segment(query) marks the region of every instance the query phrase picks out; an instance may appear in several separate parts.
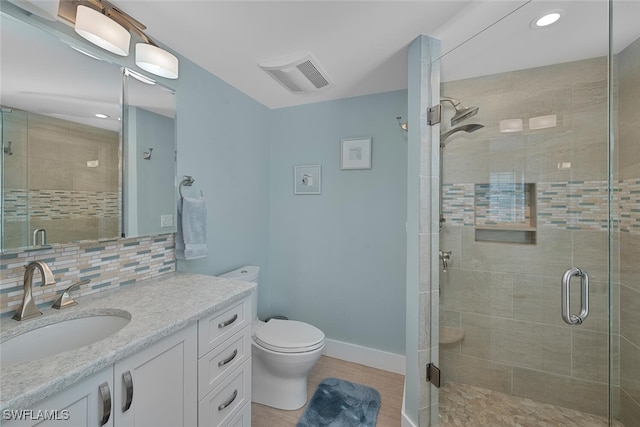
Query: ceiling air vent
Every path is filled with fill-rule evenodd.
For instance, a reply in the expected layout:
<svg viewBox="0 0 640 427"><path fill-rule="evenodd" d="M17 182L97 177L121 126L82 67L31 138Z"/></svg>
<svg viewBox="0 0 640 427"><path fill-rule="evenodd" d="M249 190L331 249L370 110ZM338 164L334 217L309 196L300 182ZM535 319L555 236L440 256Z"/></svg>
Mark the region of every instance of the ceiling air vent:
<svg viewBox="0 0 640 427"><path fill-rule="evenodd" d="M259 64L259 66L275 79L281 84L292 92L297 94L306 93L311 93L330 86L331 84L327 74L322 70L317 61L309 52L302 55L291 56Z"/></svg>

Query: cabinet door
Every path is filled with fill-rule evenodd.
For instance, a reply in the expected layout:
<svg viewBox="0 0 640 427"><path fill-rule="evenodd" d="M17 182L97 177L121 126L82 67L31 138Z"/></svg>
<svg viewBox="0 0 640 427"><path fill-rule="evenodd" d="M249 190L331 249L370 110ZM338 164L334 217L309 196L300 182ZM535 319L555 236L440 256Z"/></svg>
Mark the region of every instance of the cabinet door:
<svg viewBox="0 0 640 427"><path fill-rule="evenodd" d="M2 427L26 427L30 426L47 427L51 426L90 427L113 426L113 370L110 366L61 392L38 403L31 408L17 411L5 410L2 415Z"/></svg>
<svg viewBox="0 0 640 427"><path fill-rule="evenodd" d="M156 427L190 427L197 424L197 328L195 324L174 334L115 364L114 371L114 398L115 426Z"/></svg>

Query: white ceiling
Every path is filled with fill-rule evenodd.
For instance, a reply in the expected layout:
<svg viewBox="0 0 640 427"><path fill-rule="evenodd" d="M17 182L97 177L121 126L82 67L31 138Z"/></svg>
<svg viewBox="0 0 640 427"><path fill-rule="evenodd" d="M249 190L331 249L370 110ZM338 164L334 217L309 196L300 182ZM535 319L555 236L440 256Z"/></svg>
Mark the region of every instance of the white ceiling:
<svg viewBox="0 0 640 427"><path fill-rule="evenodd" d="M605 55L607 51L607 0L566 1L534 0L313 1L264 1L110 0L117 6L147 26L147 34L268 107L277 108L407 88L407 47L420 33L441 39L443 52L442 77L446 81ZM11 41L7 35L10 25L2 25L2 102L15 107L29 109L26 103L35 101L42 113L73 115L58 109L84 98L99 107L103 95L113 98L113 92L99 90L99 84L119 79L118 75L99 69L105 64L76 53L67 47L56 49L56 40L51 37L46 48L22 34ZM301 51L311 51L335 83L331 88L314 94L296 95L289 92L258 67L258 63ZM615 24L614 51L618 51L640 36L640 0L614 0ZM530 21L544 11L560 8L567 10L561 23L544 30L534 30L529 27ZM13 102L5 102L11 91L20 94L24 107ZM12 74L10 65L30 61ZM82 85L78 77L82 75L95 80ZM55 73L47 61L62 67L60 73ZM119 100L107 99L116 109ZM82 115L91 111L85 102Z"/></svg>
<svg viewBox="0 0 640 427"><path fill-rule="evenodd" d="M320 1L219 1L211 0L189 1L145 1L111 0L116 6L145 24L149 35L270 108L276 108L407 88L407 47L420 33L442 39L443 52L453 51L443 62L443 78L450 80L605 55L607 50L607 0L566 1L528 0ZM292 94L259 68L259 63L303 51L311 51L335 84L330 88L313 94ZM616 1L616 25L624 36L617 37L624 46L639 36L640 0ZM541 12L559 8L567 10L563 22L544 30L529 29L529 22ZM463 43L479 33L471 42Z"/></svg>

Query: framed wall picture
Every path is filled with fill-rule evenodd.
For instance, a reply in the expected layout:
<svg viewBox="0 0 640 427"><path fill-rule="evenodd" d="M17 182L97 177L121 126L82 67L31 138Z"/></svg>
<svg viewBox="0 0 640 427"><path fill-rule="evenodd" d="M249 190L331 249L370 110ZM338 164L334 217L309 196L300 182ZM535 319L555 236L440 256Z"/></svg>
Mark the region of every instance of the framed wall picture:
<svg viewBox="0 0 640 427"><path fill-rule="evenodd" d="M294 194L299 195L317 195L321 194L321 165L298 165L294 167Z"/></svg>
<svg viewBox="0 0 640 427"><path fill-rule="evenodd" d="M357 138L341 139L341 169L345 170L352 169L371 169L371 153L372 137L366 137L364 138Z"/></svg>

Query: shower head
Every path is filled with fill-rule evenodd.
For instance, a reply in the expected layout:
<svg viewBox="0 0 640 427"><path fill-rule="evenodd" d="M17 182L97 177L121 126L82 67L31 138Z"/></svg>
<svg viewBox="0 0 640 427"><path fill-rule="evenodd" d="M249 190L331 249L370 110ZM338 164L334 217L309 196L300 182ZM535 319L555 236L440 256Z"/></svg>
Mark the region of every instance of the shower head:
<svg viewBox="0 0 640 427"><path fill-rule="evenodd" d="M444 149L446 139L447 139L454 134L458 132L463 131L469 133L474 132L484 127L483 125L477 124L466 124L449 130L449 131L440 134L440 147Z"/></svg>
<svg viewBox="0 0 640 427"><path fill-rule="evenodd" d="M446 97L442 97L441 102L445 101L452 104L456 111L455 115L451 119L451 125L454 126L462 121L475 115L478 113L479 107L467 107L462 104L459 100L452 98Z"/></svg>

